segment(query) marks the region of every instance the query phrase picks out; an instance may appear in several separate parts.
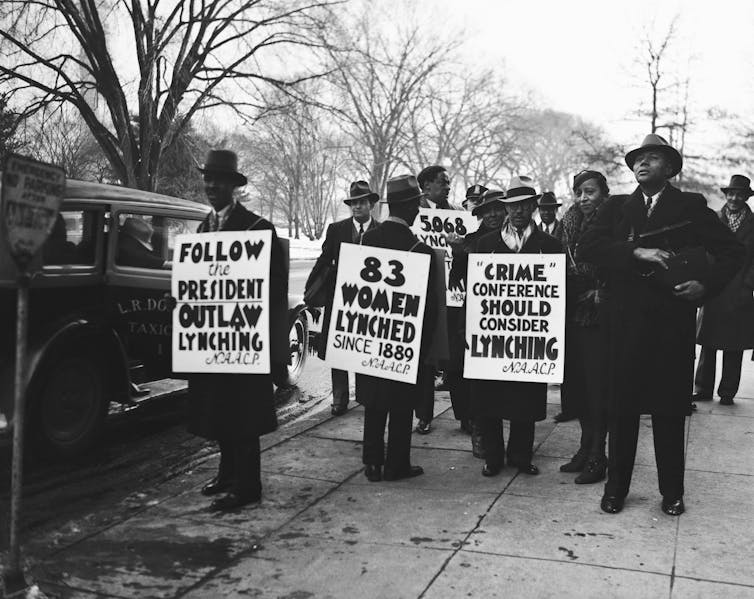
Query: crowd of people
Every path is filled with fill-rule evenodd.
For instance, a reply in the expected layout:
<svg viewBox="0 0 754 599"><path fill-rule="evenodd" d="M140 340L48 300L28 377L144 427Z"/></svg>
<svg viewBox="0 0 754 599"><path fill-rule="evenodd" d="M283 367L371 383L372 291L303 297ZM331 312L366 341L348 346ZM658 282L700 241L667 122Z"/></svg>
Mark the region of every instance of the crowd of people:
<svg viewBox="0 0 754 599"><path fill-rule="evenodd" d="M684 512L684 424L693 402L712 400L716 351L723 350L723 374L718 390L721 405L731 405L738 388L743 350L754 347L754 216L745 201L754 194L748 178L736 174L722 191L727 201L719 214L712 211L702 195L679 190L670 182L683 168L682 156L660 136L652 134L624 157L638 184L631 195L612 195L605 175L589 168L573 175L573 202L558 219L561 203L552 192L538 193L531 177L514 176L506 190L471 185L460 209L449 204L450 176L443 166L428 166L417 174L388 179L384 201L389 216L377 223L375 207L381 198L363 181L354 181L345 200L352 216L329 225L320 256L310 274L306 288L325 283L324 317L318 355L325 359L338 260L344 242L432 255L432 250L410 231L422 207L469 211L479 220L479 229L464 236L449 232L446 238L453 255L448 287L465 290L469 254L564 254L566 266L566 345L559 420L578 418L582 435L572 458L559 469L576 474L576 484L606 482L600 505L606 513L619 513L629 492L641 414L651 414L662 511L673 516ZM495 476L507 465L534 476L540 471L533 462L535 423L546 418L547 385L542 382L464 379L465 307L446 307L449 355L441 369L460 428L469 434L473 455L483 459L482 476ZM221 457L218 475L201 490L204 495L226 494L212 503L213 509L233 509L261 499L259 436L276 428L269 375L196 375L189 381L192 431L219 442ZM355 377L355 400L364 406L363 460L365 477L374 483L421 476L423 469L410 461L411 435L432 433L436 367L427 357L434 322L445 301L435 282L445 275L430 261L419 371L415 384L360 374ZM233 152L212 151L203 169L207 195L213 210L199 230L275 229L272 224L235 202L232 189L244 183ZM349 401L349 372L332 368L333 416L345 414ZM273 256L272 290L282 296L288 269ZM701 357L694 377L695 344L701 344ZM271 338L288 334L283 330L271 323ZM503 437L503 420L510 421L508 443Z"/></svg>

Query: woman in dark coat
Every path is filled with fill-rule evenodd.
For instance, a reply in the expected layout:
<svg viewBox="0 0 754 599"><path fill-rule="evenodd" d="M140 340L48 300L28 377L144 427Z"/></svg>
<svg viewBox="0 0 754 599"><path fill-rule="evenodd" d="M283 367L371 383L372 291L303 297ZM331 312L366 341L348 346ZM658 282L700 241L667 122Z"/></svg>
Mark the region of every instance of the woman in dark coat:
<svg viewBox="0 0 754 599"><path fill-rule="evenodd" d="M705 303L698 317L697 343L702 346L696 371L694 401L711 401L715 378L716 352L723 349L723 369L718 391L721 405L731 405L739 387L743 350L754 348L754 300L752 294L754 287L754 215L746 202L754 192L751 188L749 178L741 175L733 175L729 186L720 189L725 193L726 203L718 214L720 219L746 247L746 255L743 267L728 284L720 295Z"/></svg>
<svg viewBox="0 0 754 599"><path fill-rule="evenodd" d="M539 470L532 463L535 422L546 419L547 384L543 383L487 380L471 380L471 400L472 412L480 424L485 456L485 464L482 470L483 476L493 476L499 473L507 457L508 464L527 474L538 474ZM473 245L471 253L562 253L562 247L559 241L538 229L531 217L536 208L536 191L515 177L502 201L505 205L508 216L500 232L493 232L478 239ZM503 435L503 419L510 420L510 436L506 453Z"/></svg>
<svg viewBox="0 0 754 599"><path fill-rule="evenodd" d="M605 477L607 461L605 453L605 444L607 433L607 403L605 344L605 332L601 322L605 287L594 265L583 260L578 254L578 243L583 233L593 219L597 209L609 195L606 179L600 172L587 170L575 175L573 186L575 201L562 218L557 236L563 245L566 253L566 345L564 379L561 389L563 411L579 418L581 429L580 447L571 460L560 467L560 472L580 472L575 481L578 485L598 482Z"/></svg>

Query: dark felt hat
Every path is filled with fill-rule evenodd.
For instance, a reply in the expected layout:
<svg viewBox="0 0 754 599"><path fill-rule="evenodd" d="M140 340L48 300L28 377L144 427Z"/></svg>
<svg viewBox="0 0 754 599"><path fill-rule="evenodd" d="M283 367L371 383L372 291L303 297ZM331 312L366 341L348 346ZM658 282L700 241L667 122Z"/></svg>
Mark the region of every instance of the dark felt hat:
<svg viewBox="0 0 754 599"><path fill-rule="evenodd" d="M562 205L562 202L558 201L555 196L554 192L549 191L543 193L538 201L538 206L541 207L549 207L547 206L557 207Z"/></svg>
<svg viewBox="0 0 754 599"><path fill-rule="evenodd" d="M469 187L466 192L465 198L469 199L482 197L484 193L489 189L482 185L476 184Z"/></svg>
<svg viewBox="0 0 754 599"><path fill-rule="evenodd" d="M644 139L641 146L630 151L626 154L625 161L628 167L633 171L634 164L636 159L639 154L649 150L656 150L665 154L671 163L673 170L670 176L672 178L682 170L683 160L679 152L674 148L662 137L656 134L649 134Z"/></svg>
<svg viewBox="0 0 754 599"><path fill-rule="evenodd" d="M747 197L754 195L754 190L751 189L751 182L748 177L741 175L732 175L728 186L720 188L724 193L730 191L743 191L747 193Z"/></svg>
<svg viewBox="0 0 754 599"><path fill-rule="evenodd" d="M425 195L419 186L417 179L414 175L408 174L388 179L386 186L386 203L390 204L397 203L401 203L420 198Z"/></svg>
<svg viewBox="0 0 754 599"><path fill-rule="evenodd" d="M366 198L373 204L379 199L379 195L371 190L367 182L363 181L355 181L351 183L349 191L349 197L343 200L346 204L350 205L352 201Z"/></svg>
<svg viewBox="0 0 754 599"><path fill-rule="evenodd" d="M475 207L472 211L472 215L477 216L481 216L490 209L494 205L504 206L505 204L504 200L507 192L491 189L484 192L482 196L482 203Z"/></svg>
<svg viewBox="0 0 754 599"><path fill-rule="evenodd" d="M209 150L203 167L197 167L200 172L205 173L213 173L227 176L238 187L243 186L247 184L247 178L237 170L238 166L238 159L236 154L229 150Z"/></svg>

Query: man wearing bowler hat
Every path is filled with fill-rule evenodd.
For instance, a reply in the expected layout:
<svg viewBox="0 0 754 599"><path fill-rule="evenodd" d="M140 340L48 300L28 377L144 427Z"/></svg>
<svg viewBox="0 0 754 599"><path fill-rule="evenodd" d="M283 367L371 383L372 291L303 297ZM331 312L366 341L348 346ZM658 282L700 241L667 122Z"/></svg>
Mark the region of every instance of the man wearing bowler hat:
<svg viewBox="0 0 754 599"><path fill-rule="evenodd" d="M195 374L189 375L188 414L189 432L218 442L220 450L220 461L217 475L202 488L201 493L206 496L225 494L212 502L210 509L223 511L232 510L261 499L260 436L278 429L273 399L272 374ZM204 233L219 231L272 230L272 243L269 295L270 315L270 351L272 365L283 363L288 353L287 298L288 270L284 252L272 224L244 207L233 198L234 189L247 183L246 177L237 171L237 154L227 150L210 150L203 168L199 168L204 180L204 188L212 210L200 225L197 232Z"/></svg>
<svg viewBox="0 0 754 599"><path fill-rule="evenodd" d="M538 210L541 221L539 228L544 232L559 239L561 225L561 221L556 218L557 210L563 204L555 198L555 194L551 191L543 193L538 201Z"/></svg>
<svg viewBox="0 0 754 599"><path fill-rule="evenodd" d="M439 301L435 280L441 275L430 259L429 278L425 306L420 353L420 363L416 385L357 373L356 378L357 393L356 400L364 406L363 460L367 479L374 482L384 479L389 481L418 476L423 473L423 468L410 464L410 451L413 406L420 396L419 391L427 379L432 376L431 368L425 364L433 334ZM365 234L362 241L363 245L427 254L432 258L433 252L426 244L420 242L410 229L419 212L419 203L422 193L414 175L404 175L387 180L386 200L390 215L379 226ZM385 454L384 431L389 418L387 451ZM411 277L411 272L405 272L405 277Z"/></svg>
<svg viewBox="0 0 754 599"><path fill-rule="evenodd" d="M608 477L601 502L601 509L608 513L620 513L628 495L634 463L641 414L651 414L662 511L674 517L684 512L684 431L693 377L696 306L718 294L733 277L742 264L743 247L707 206L701 194L682 192L668 182L682 170L681 154L659 135L650 134L624 158L635 177L639 187L631 194L612 196L603 203L577 250L581 257L602 268L608 282L610 384ZM714 268L709 267L704 252L714 259Z"/></svg>
<svg viewBox="0 0 754 599"><path fill-rule="evenodd" d="M371 191L366 181L356 181L350 184L349 196L343 200L351 209L351 217L332 223L328 227L320 256L317 260L306 282L306 289L329 267L332 274L328 283L328 300L324 307L324 313L322 328L318 343L318 356L324 360L327 344L327 339L335 290L335 276L342 242L360 244L365 233L377 226L378 222L371 217L371 210L379 198L378 194ZM349 380L347 371L332 368L331 375L333 393L332 416L340 416L346 412L349 400Z"/></svg>
<svg viewBox="0 0 754 599"><path fill-rule="evenodd" d="M717 350L723 351L722 374L718 389L721 405L732 405L739 386L743 353L744 349L754 348L754 300L751 293L754 288L754 215L746 202L754 193L749 178L742 175L733 175L728 186L721 188L727 201L718 214L720 220L746 248L746 255L743 266L718 297L705 302L698 319L697 343L702 346L696 371L694 401L711 401L715 378Z"/></svg>
<svg viewBox="0 0 754 599"><path fill-rule="evenodd" d="M471 410L480 427L485 461L482 471L483 476L496 476L507 462L521 473L535 475L540 471L532 464L535 423L546 418L547 383L492 380L471 380ZM538 196L528 177L514 176L504 195L488 191L485 195L486 201L474 210L476 214L488 212L503 206L507 214L500 230L491 232L478 238L471 246L470 253L529 254L557 254L563 251L559 241L538 229L532 217L537 205ZM503 419L510 420L510 434L506 451L503 436Z"/></svg>

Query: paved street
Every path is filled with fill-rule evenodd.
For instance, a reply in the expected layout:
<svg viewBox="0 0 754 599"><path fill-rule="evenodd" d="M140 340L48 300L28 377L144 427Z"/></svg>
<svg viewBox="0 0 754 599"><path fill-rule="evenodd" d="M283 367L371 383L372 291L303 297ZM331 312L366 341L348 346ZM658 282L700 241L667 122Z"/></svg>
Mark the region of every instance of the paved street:
<svg viewBox="0 0 754 599"><path fill-rule="evenodd" d="M508 468L491 480L480 475L481 461L471 457L469 438L458 430L445 393L438 394L436 426L430 436L414 436L413 461L425 467L426 475L408 481L368 483L361 472L362 409L355 408L342 418L331 418L324 402L318 412L292 422L264 438L263 469L264 496L261 504L230 514L211 514L198 490L216 469L217 454L205 446L185 469L150 477L146 486L131 478L115 504L113 488L102 488L102 498L82 497L90 509L79 517L61 521L54 529L42 527L25 540L24 551L33 579L49 597L382 597L386 598L527 597L754 597L754 521L749 512L754 502L754 366L746 353L742 391L733 408L705 402L688 422L686 515L673 519L660 511L649 421L643 421L632 492L621 515L609 516L598 509L601 486L578 486L557 468L575 451L579 426L574 422L556 424L550 419L538 424L535 461L543 474L529 478ZM550 393L549 416L558 411L556 390Z"/></svg>

